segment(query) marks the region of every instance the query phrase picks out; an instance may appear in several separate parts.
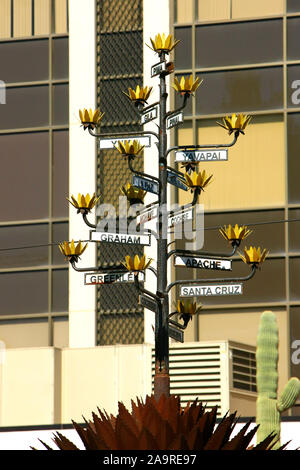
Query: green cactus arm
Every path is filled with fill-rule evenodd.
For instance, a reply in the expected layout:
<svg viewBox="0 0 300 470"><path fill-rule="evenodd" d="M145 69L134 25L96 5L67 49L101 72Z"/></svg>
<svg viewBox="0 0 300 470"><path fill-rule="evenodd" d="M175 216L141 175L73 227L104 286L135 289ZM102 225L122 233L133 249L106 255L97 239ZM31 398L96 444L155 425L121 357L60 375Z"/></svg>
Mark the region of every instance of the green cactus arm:
<svg viewBox="0 0 300 470"><path fill-rule="evenodd" d="M294 405L300 393L300 380L296 377L291 377L285 386L278 400L277 404L277 408L279 412L282 412L286 410Z"/></svg>
<svg viewBox="0 0 300 470"><path fill-rule="evenodd" d="M265 394L270 398L277 399L278 375L277 364L278 366L278 329L276 317L274 313L270 311L265 311L261 316L258 333L257 340L256 358L257 364L257 388L259 394Z"/></svg>

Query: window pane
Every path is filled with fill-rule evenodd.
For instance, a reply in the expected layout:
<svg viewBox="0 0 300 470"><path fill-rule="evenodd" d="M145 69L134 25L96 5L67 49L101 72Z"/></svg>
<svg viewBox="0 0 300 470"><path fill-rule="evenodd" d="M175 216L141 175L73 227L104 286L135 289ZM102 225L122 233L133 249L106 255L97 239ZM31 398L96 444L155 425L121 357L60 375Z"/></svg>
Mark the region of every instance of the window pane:
<svg viewBox="0 0 300 470"><path fill-rule="evenodd" d="M240 22L229 24L197 26L196 31L196 67L208 67L266 62L272 62L282 60L283 51L282 42L282 20ZM184 47L189 45L184 43ZM229 46L234 44L234 48Z"/></svg>
<svg viewBox="0 0 300 470"><path fill-rule="evenodd" d="M0 226L0 263L1 269L17 267L35 266L48 264L48 237L48 224L35 224L31 225L7 226ZM29 248L10 250L4 251L8 248L16 248L24 246L33 246L35 245L46 245L35 248Z"/></svg>
<svg viewBox="0 0 300 470"><path fill-rule="evenodd" d="M52 235L53 243L59 243L64 241L68 241L69 237L68 233L69 225L66 221L62 223L54 223L52 227ZM53 264L61 264L64 262L64 258L58 247L54 245L52 249L52 260Z"/></svg>
<svg viewBox="0 0 300 470"><path fill-rule="evenodd" d="M3 320L0 323L0 334L1 340L5 342L6 348L45 347L48 346L48 319L37 318L35 319L25 319Z"/></svg>
<svg viewBox="0 0 300 470"><path fill-rule="evenodd" d="M293 106L299 107L300 101L300 66L298 65L294 65L292 66L288 66L287 83L287 103L289 107L295 107Z"/></svg>
<svg viewBox="0 0 300 470"><path fill-rule="evenodd" d="M2 168L6 169L0 173L0 185L2 194L7 196L9 202L1 206L0 217L0 221L21 220L28 220L40 218L44 218L48 216L48 183L49 165L48 150L49 144L47 132L38 132L36 133L25 133L4 135L0 135L1 159Z"/></svg>
<svg viewBox="0 0 300 470"><path fill-rule="evenodd" d="M64 124L68 125L69 115L69 88L67 84L61 84L57 85L54 85L53 90L53 105L54 109L53 114L53 124L56 125L64 125Z"/></svg>
<svg viewBox="0 0 300 470"><path fill-rule="evenodd" d="M68 142L69 135L68 131L54 131L53 134L53 199L53 217L68 217L69 204L65 197L69 197L68 191L69 185L69 157L68 159L69 152L69 140Z"/></svg>
<svg viewBox="0 0 300 470"><path fill-rule="evenodd" d="M290 277L289 281L290 293L290 300L299 300L300 298L300 286L299 282L300 272L300 258L290 258L289 261L289 273Z"/></svg>
<svg viewBox="0 0 300 470"><path fill-rule="evenodd" d="M296 12L300 11L300 1L298 0L287 0L287 12L289 13Z"/></svg>
<svg viewBox="0 0 300 470"><path fill-rule="evenodd" d="M6 88L6 105L0 107L0 129L32 128L30 127L43 127L49 125L48 106L48 86L29 86L27 87L18 87Z"/></svg>
<svg viewBox="0 0 300 470"><path fill-rule="evenodd" d="M27 41L5 42L0 44L1 79L7 83L13 83L30 81L47 80L49 72L48 43L48 39L41 39L39 40Z"/></svg>
<svg viewBox="0 0 300 470"><path fill-rule="evenodd" d="M300 58L299 43L299 38L300 18L298 17L294 18L288 18L287 21L287 56L288 60L296 60Z"/></svg>
<svg viewBox="0 0 300 470"><path fill-rule="evenodd" d="M297 251L299 252L300 250L300 209L293 209L289 210L289 220L294 220L298 219L299 221L291 222L290 222L288 226L289 234L289 251L293 252Z"/></svg>
<svg viewBox="0 0 300 470"><path fill-rule="evenodd" d="M68 42L68 38L53 38L53 56L52 60L53 60L52 64L53 70L53 79L67 79L69 75L69 55Z"/></svg>
<svg viewBox="0 0 300 470"><path fill-rule="evenodd" d="M181 42L176 46L175 51L175 61L176 69L192 69L192 28L190 27L175 28L175 39Z"/></svg>
<svg viewBox="0 0 300 470"><path fill-rule="evenodd" d="M283 107L283 96L282 87L283 75L281 67L270 67L266 68L241 70L225 72L211 72L199 74L199 77L205 79L196 94L196 109L198 114L213 114L255 110L274 109Z"/></svg>
<svg viewBox="0 0 300 470"><path fill-rule="evenodd" d="M68 311L68 269L64 270L53 270L52 273L52 312L61 312Z"/></svg>
<svg viewBox="0 0 300 470"><path fill-rule="evenodd" d="M295 203L300 201L300 190L299 181L300 163L299 159L300 137L300 114L298 113L288 114L287 119L288 152L288 197L289 203Z"/></svg>
<svg viewBox="0 0 300 470"><path fill-rule="evenodd" d="M69 345L69 325L68 318L69 317L66 316L62 317L57 317L53 319L53 346L57 348L61 348L68 347Z"/></svg>
<svg viewBox="0 0 300 470"><path fill-rule="evenodd" d="M0 315L23 314L27 314L44 313L48 312L48 271L32 271L28 272L0 273Z"/></svg>

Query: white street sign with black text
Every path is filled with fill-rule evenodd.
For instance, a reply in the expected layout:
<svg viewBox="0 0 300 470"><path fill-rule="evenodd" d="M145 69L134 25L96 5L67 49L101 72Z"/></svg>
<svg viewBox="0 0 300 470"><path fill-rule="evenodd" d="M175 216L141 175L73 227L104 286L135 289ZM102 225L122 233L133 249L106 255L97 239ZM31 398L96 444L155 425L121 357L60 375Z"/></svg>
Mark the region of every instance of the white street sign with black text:
<svg viewBox="0 0 300 470"><path fill-rule="evenodd" d="M121 233L115 233L95 231L90 231L90 240L93 241L103 242L116 243L133 244L140 245L144 245L151 246L151 240L150 235L129 234Z"/></svg>
<svg viewBox="0 0 300 470"><path fill-rule="evenodd" d="M174 266L183 266L193 268L207 269L218 270L232 270L232 264L231 260L220 259L216 259L200 257L176 256L175 255L174 262Z"/></svg>
<svg viewBox="0 0 300 470"><path fill-rule="evenodd" d="M212 161L228 161L228 149L224 149L220 150L193 150L175 151L175 162L198 162L205 161L207 162Z"/></svg>
<svg viewBox="0 0 300 470"><path fill-rule="evenodd" d="M151 140L150 136L141 136L143 137L135 136L127 136L129 137L117 138L107 138L101 139L100 137L99 144L99 148L102 149L111 149L117 146L118 142L122 142L135 140L146 147L150 147L151 145Z"/></svg>
<svg viewBox="0 0 300 470"><path fill-rule="evenodd" d="M235 295L243 295L243 285L240 283L236 284L226 284L210 285L206 285L198 286L200 285L181 286L180 293L181 297L207 296L212 296Z"/></svg>
<svg viewBox="0 0 300 470"><path fill-rule="evenodd" d="M106 272L108 273L95 273L91 274L87 272L84 277L84 285L111 284L118 282L127 283L134 283L134 273L130 272L120 273L112 273ZM139 272L138 277L139 281L144 281L145 277L143 272Z"/></svg>

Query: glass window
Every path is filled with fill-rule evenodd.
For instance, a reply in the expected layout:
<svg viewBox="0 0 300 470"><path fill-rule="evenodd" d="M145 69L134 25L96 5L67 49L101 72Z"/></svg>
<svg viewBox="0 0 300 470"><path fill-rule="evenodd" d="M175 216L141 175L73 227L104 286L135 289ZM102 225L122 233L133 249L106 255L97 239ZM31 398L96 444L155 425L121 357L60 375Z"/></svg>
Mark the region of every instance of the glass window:
<svg viewBox="0 0 300 470"><path fill-rule="evenodd" d="M300 272L300 258L289 257L289 273L290 277L289 281L290 293L290 300L299 300L300 298L300 286L299 282Z"/></svg>
<svg viewBox="0 0 300 470"><path fill-rule="evenodd" d="M67 79L69 74L69 47L68 38L53 38L53 55L52 59L53 75L53 79Z"/></svg>
<svg viewBox="0 0 300 470"><path fill-rule="evenodd" d="M289 107L299 107L300 103L300 66L298 65L290 65L292 66L288 66L287 81L287 103Z"/></svg>
<svg viewBox="0 0 300 470"><path fill-rule="evenodd" d="M299 41L299 36L300 20L299 16L294 18L288 18L287 21L287 59L290 60L296 60L300 58Z"/></svg>
<svg viewBox="0 0 300 470"><path fill-rule="evenodd" d="M30 266L44 265L48 264L48 237L48 224L34 224L30 225L6 226L0 226L0 263L1 269ZM29 247L36 245L46 245L33 248L29 248L19 249L22 247ZM13 250L6 250L9 248L17 248Z"/></svg>
<svg viewBox="0 0 300 470"><path fill-rule="evenodd" d="M69 135L68 131L54 131L53 134L53 196L52 204L53 202L53 217L68 217L69 204L65 197L69 197L68 191L69 173L69 157L68 159L69 152Z"/></svg>
<svg viewBox="0 0 300 470"><path fill-rule="evenodd" d="M49 211L48 204L49 146L49 140L48 132L38 132L34 133L27 133L0 135L1 159L2 168L6 169L0 173L0 186L3 195L6 195L7 199L6 203L1 206L0 217L0 221L23 220L40 219L48 217ZM5 108L3 105L0 109Z"/></svg>
<svg viewBox="0 0 300 470"><path fill-rule="evenodd" d="M289 212L289 220L295 220L294 222L290 222L288 226L289 238L289 251L294 252L296 251L300 253L300 209L290 209ZM298 219L299 221L295 221Z"/></svg>
<svg viewBox="0 0 300 470"><path fill-rule="evenodd" d="M2 341L4 341L6 348L14 348L37 347L48 347L48 318L36 318L34 319L18 319L4 320L0 321L0 336Z"/></svg>
<svg viewBox="0 0 300 470"><path fill-rule="evenodd" d="M5 42L0 44L1 79L6 83L13 83L30 81L47 80L49 73L49 68L48 47L49 49L48 39L41 39L39 40L34 40L10 42Z"/></svg>
<svg viewBox="0 0 300 470"><path fill-rule="evenodd" d="M37 127L41 127L49 125L48 86L34 86L6 88L6 105L0 107L0 129L6 129L28 128Z"/></svg>
<svg viewBox="0 0 300 470"><path fill-rule="evenodd" d="M60 270L57 269L52 271L52 312L61 312L68 311L68 269L64 269Z"/></svg>
<svg viewBox="0 0 300 470"><path fill-rule="evenodd" d="M287 12L289 13L296 12L300 12L300 1L298 0L287 0Z"/></svg>
<svg viewBox="0 0 300 470"><path fill-rule="evenodd" d="M242 112L255 110L274 109L283 107L283 72L281 67L268 67L266 68L252 69L218 72L199 73L199 77L205 79L196 94L196 109L198 114L216 114L242 111Z"/></svg>
<svg viewBox="0 0 300 470"><path fill-rule="evenodd" d="M52 230L52 237L53 243L60 243L66 241L68 241L69 237L68 231L69 227L68 223L66 222L60 222L58 223L53 223ZM52 260L53 264L63 264L64 262L64 258L57 245L54 245L52 249Z"/></svg>
<svg viewBox="0 0 300 470"><path fill-rule="evenodd" d="M289 113L287 117L287 127L288 149L288 197L289 203L295 203L300 201L300 190L299 181L300 163L299 159L300 137L300 113Z"/></svg>
<svg viewBox="0 0 300 470"><path fill-rule="evenodd" d="M20 272L0 273L0 296L1 300L0 307L0 315L25 314L45 313L48 312L48 271L28 271L26 272Z"/></svg>
<svg viewBox="0 0 300 470"><path fill-rule="evenodd" d="M229 24L207 25L196 26L196 67L213 67L217 66L255 63L272 62L282 60L283 53L282 38L283 40L282 25L282 20L277 19L273 20L244 22L238 22Z"/></svg>
<svg viewBox="0 0 300 470"><path fill-rule="evenodd" d="M64 124L68 125L69 115L69 89L68 84L53 85L53 124L56 125L64 125Z"/></svg>
<svg viewBox="0 0 300 470"><path fill-rule="evenodd" d="M177 45L175 49L175 67L177 70L182 69L192 69L192 27L181 27L175 29L175 39L181 41Z"/></svg>

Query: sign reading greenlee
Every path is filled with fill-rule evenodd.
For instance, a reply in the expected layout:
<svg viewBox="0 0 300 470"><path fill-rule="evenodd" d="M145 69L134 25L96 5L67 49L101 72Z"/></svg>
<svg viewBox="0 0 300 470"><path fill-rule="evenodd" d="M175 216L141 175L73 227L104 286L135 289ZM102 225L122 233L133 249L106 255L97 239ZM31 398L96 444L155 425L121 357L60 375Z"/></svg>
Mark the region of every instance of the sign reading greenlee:
<svg viewBox="0 0 300 470"><path fill-rule="evenodd" d="M114 243L120 243L129 244L144 245L151 246L151 240L150 235L129 234L121 233L115 233L95 231L90 230L90 240L93 241L105 242Z"/></svg>
<svg viewBox="0 0 300 470"><path fill-rule="evenodd" d="M206 258L199 257L175 256L174 261L174 266L183 266L193 268L207 269L218 270L232 270L231 264L231 260Z"/></svg>
<svg viewBox="0 0 300 470"><path fill-rule="evenodd" d="M187 286L181 286L180 293L181 297L205 296L210 296L233 295L242 295L243 291L243 286L240 282L239 284L207 285L199 286L195 285Z"/></svg>
<svg viewBox="0 0 300 470"><path fill-rule="evenodd" d="M228 152L227 148L222 150L194 150L189 150L179 151L175 152L175 162L186 162L215 161L228 161Z"/></svg>
<svg viewBox="0 0 300 470"><path fill-rule="evenodd" d="M91 274L89 273L85 274L84 281L84 285L111 284L119 282L126 283L134 283L134 273L128 272L123 273L95 273ZM138 275L139 281L144 281L145 277L143 272L139 272Z"/></svg>

